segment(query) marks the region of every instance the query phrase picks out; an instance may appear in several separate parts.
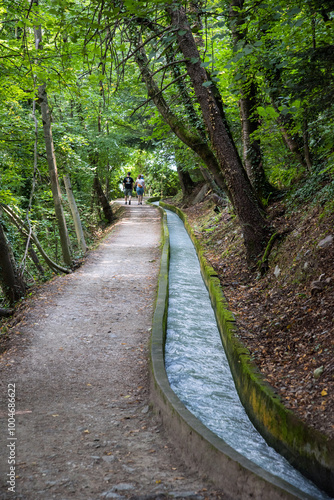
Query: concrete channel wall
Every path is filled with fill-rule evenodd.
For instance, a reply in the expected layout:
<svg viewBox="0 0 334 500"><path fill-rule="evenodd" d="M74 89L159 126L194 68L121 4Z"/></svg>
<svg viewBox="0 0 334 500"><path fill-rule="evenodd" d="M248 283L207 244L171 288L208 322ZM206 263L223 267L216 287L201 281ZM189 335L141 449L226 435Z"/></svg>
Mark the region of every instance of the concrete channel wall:
<svg viewBox="0 0 334 500"><path fill-rule="evenodd" d="M194 466L228 494L232 499L290 499L295 498L306 499L311 497L288 483L265 471L238 453L208 429L195 417L190 413L171 389L167 377L164 364L164 350L167 322L168 294L169 242L166 214L163 210L163 243L158 292L154 316L151 343L151 397L153 404L172 440L188 464ZM235 321L223 295L219 280L204 258L203 253L183 213L174 207L160 203L175 212L181 217L197 251L201 265L202 274L207 286L216 315L224 346L240 398L253 423L271 445L288 458L295 457L293 465L330 493L333 486L333 467L330 467L333 455L324 436L309 429L282 405L270 386L265 383L250 360L249 353L237 338ZM299 455L304 449L304 457Z"/></svg>

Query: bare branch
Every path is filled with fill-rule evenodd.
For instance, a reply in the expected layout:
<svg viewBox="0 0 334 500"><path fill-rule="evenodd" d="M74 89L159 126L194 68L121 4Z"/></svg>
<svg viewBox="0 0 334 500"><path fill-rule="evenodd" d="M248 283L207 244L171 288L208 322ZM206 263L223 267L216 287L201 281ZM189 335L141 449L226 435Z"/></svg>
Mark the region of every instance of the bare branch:
<svg viewBox="0 0 334 500"><path fill-rule="evenodd" d="M56 272L71 273L71 270L58 265L48 257L46 253L43 249L36 235L31 231L31 238L34 243L43 257L45 261L50 268L52 270ZM1 203L1 207L8 216L12 222L18 229L23 236L28 237L27 229L25 224L15 213L9 206L2 204Z"/></svg>
<svg viewBox="0 0 334 500"><path fill-rule="evenodd" d="M187 76L187 73L185 73L179 76L163 88L158 92L154 94L155 95L148 99L134 110L131 114L130 116L134 116L133 115L136 111L142 107L147 104L157 96L167 89L167 88L173 84L177 81Z"/></svg>
<svg viewBox="0 0 334 500"><path fill-rule="evenodd" d="M153 35L147 39L138 46L136 48L133 52L129 54L126 58L121 61L118 67L123 64L132 57L140 50L150 41L158 36L171 29L169 25L167 28L158 33ZM170 30L172 31L177 31L175 30Z"/></svg>
<svg viewBox="0 0 334 500"><path fill-rule="evenodd" d="M180 60L174 61L164 65L164 66L160 68L151 74L152 77L161 71L166 69L171 66L186 62L186 59L184 59Z"/></svg>

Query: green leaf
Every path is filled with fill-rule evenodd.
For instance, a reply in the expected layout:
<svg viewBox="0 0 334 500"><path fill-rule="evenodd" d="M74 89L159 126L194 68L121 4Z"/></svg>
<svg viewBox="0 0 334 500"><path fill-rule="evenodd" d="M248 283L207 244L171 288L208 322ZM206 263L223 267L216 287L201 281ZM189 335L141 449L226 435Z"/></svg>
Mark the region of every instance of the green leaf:
<svg viewBox="0 0 334 500"><path fill-rule="evenodd" d="M276 119L279 117L279 113L271 106L267 106L266 110L268 114L271 118Z"/></svg>
<svg viewBox="0 0 334 500"><path fill-rule="evenodd" d="M287 106L283 106L278 109L281 111L281 112L283 116L284 116L288 115L290 111L289 108L285 107Z"/></svg>
<svg viewBox="0 0 334 500"><path fill-rule="evenodd" d="M298 7L296 7L292 8L289 12L289 14L293 16L300 13L301 11L302 10Z"/></svg>
<svg viewBox="0 0 334 500"><path fill-rule="evenodd" d="M253 48L251 45L246 45L248 46L244 47L243 51L244 55L248 55L252 53L254 49Z"/></svg>

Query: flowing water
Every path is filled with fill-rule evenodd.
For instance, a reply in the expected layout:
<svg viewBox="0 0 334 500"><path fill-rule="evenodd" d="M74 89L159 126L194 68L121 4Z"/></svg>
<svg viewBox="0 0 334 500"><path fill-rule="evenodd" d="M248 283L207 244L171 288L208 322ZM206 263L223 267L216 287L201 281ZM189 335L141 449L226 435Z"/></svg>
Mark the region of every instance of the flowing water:
<svg viewBox="0 0 334 500"><path fill-rule="evenodd" d="M269 446L251 423L239 399L222 344L219 332L207 289L201 275L197 254L180 218L173 212L166 210L170 239L169 299L165 361L167 375L172 389L189 410L212 431L241 454L264 469L288 482L316 499L330 499L322 492L295 469L279 454Z"/></svg>

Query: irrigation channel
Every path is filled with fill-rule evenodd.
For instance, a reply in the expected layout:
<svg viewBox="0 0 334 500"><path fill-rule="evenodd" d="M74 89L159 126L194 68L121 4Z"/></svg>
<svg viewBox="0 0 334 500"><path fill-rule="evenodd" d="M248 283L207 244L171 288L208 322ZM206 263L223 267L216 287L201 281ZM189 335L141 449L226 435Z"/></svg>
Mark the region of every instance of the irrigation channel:
<svg viewBox="0 0 334 500"><path fill-rule="evenodd" d="M286 459L269 446L250 421L239 399L222 343L209 295L201 274L199 261L193 244L180 218L170 210L166 210L170 241L169 296L167 327L167 336L165 350L165 365L170 386L185 406L207 427L238 452L270 473L283 479L314 499L329 499L326 493L321 491L288 463Z"/></svg>

